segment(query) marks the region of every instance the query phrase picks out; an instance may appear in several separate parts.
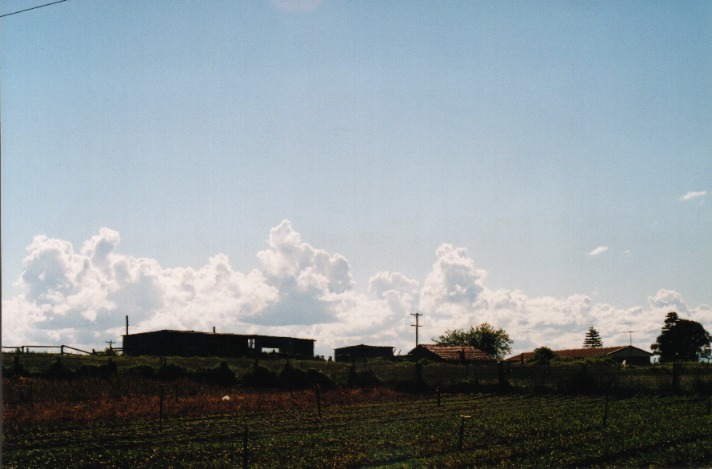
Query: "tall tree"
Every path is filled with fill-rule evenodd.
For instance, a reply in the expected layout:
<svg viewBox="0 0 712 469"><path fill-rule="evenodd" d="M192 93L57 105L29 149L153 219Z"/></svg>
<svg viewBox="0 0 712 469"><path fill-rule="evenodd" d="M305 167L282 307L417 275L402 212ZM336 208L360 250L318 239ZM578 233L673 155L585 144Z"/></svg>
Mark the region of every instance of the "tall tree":
<svg viewBox="0 0 712 469"><path fill-rule="evenodd" d="M597 330L592 326L590 326L586 334L585 339L583 345L584 348L598 348L602 347L602 340Z"/></svg>
<svg viewBox="0 0 712 469"><path fill-rule="evenodd" d="M496 329L486 322L476 327L472 326L468 330L462 329L449 330L438 338L433 340L439 345L467 345L475 347L499 360L503 359L507 354L511 352L511 345L513 342L508 335L503 329Z"/></svg>
<svg viewBox="0 0 712 469"><path fill-rule="evenodd" d="M709 358L712 353L710 346L712 338L699 322L684 319L680 319L676 312L670 312L666 316L662 330L655 343L651 345L651 349L654 355L660 355L660 362L691 361L696 361L702 358Z"/></svg>

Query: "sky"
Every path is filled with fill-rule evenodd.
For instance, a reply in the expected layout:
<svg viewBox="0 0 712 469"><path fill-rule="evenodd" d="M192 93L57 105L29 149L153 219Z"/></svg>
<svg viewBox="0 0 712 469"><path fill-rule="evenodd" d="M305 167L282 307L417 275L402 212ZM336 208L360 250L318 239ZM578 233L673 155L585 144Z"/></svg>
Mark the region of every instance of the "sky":
<svg viewBox="0 0 712 469"><path fill-rule="evenodd" d="M633 344L649 350L670 310L712 329L712 3L704 1L601 1L351 2L331 0L179 1L166 2L72 0L0 18L0 119L2 133L2 345L66 345L102 349L109 340L120 341L126 314L134 333L167 328L316 338L316 353L329 357L335 347L361 344L394 346L403 355L415 346L414 313L421 312L420 342L430 342L448 330L488 323L509 332L513 354L544 346L554 349L581 347L589 325L599 330L604 346ZM49 2L6 0L0 6L2 15Z"/></svg>

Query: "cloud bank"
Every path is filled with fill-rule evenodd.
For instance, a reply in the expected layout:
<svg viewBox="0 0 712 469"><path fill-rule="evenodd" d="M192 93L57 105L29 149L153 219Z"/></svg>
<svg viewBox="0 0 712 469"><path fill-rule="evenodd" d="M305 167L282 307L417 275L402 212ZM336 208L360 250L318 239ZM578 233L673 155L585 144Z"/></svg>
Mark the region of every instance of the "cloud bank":
<svg viewBox="0 0 712 469"><path fill-rule="evenodd" d="M414 346L411 312L423 312L422 342L452 329L488 322L507 331L514 340L513 353L541 346L554 348L581 347L587 327L594 324L606 345L628 344L628 330L635 330L634 343L647 349L659 333L666 312L673 311L707 325L712 321L712 307L705 305L690 308L678 292L662 289L650 296L647 305L624 309L593 301L589 296L576 293L564 298L528 296L520 290L491 290L486 283L487 272L477 266L465 248L444 244L436 249L432 268L422 283L397 272L376 272L364 292L359 290L352 277L350 263L344 256L318 249L303 241L287 219L270 230L266 248L255 255L260 266L248 272L236 271L225 254L213 255L203 267L164 268L154 259L138 258L118 252L120 233L104 227L76 250L71 243L38 234L27 247L22 274L16 283L23 293L3 301L2 332L3 345L64 344L87 348L105 348L105 341L119 339L124 332L124 316L129 314L132 333L163 329L196 330L273 335L285 335L316 339L316 353L333 356L333 348L361 343L393 346L405 353ZM595 255L606 250L600 246L588 254Z"/></svg>

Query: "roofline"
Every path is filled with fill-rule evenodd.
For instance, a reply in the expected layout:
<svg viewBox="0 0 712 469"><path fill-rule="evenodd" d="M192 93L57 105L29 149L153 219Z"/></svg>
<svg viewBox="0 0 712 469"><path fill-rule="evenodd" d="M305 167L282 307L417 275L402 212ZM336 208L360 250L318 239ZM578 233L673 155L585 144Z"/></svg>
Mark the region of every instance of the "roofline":
<svg viewBox="0 0 712 469"><path fill-rule="evenodd" d="M316 342L316 339L311 339L283 336L276 336L261 334L247 334L225 333L219 333L202 331L186 330L169 330L165 329L163 330L142 332L130 334L123 334L122 337L131 336L135 336L162 333L191 334L196 334L214 336L225 336L251 338L264 337L276 339L290 339Z"/></svg>
<svg viewBox="0 0 712 469"><path fill-rule="evenodd" d="M578 351L583 350L587 350L604 349L610 351L601 354L601 356L605 355L607 356L625 349L630 348L638 350L649 355L649 356L653 356L653 353L635 346L631 345L615 345L617 346L604 347L586 348L582 347L578 348L552 350L555 354ZM522 355L533 355L534 351L522 352L518 354L509 357L504 360L516 360L520 359Z"/></svg>

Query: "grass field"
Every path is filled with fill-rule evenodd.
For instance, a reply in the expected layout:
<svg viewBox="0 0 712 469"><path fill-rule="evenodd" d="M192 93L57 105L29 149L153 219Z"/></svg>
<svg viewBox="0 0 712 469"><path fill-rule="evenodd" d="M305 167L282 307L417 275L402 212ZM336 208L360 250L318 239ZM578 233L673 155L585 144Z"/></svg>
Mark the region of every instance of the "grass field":
<svg viewBox="0 0 712 469"><path fill-rule="evenodd" d="M338 391L322 393L322 418L317 413L312 393L278 393L261 405L247 405L250 397L233 395L230 401L221 401L219 394L212 397L222 408L203 415L180 415L180 410L166 399L163 422L156 415L126 419L43 423L5 428L3 439L3 467L242 467L246 429L249 467L461 467L466 465L525 467L657 466L661 467L680 466L699 467L712 465L712 421L709 399L691 396L652 396L625 398L506 395L443 395L440 407L433 396L419 397L382 394L378 389L370 391Z"/></svg>

